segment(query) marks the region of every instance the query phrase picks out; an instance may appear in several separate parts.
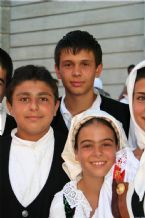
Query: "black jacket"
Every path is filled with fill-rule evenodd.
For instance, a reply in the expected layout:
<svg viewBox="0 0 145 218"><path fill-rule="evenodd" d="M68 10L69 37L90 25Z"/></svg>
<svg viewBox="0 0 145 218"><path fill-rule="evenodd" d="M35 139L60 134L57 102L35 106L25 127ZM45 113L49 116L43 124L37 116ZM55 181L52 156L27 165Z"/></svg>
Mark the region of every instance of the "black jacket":
<svg viewBox="0 0 145 218"><path fill-rule="evenodd" d="M128 137L130 121L130 117L129 106L126 104L124 104L110 98L105 97L101 95L101 99L102 101L100 107L101 110L105 111L114 117L122 123L124 129L127 136ZM54 128L53 129L60 131L63 135L64 133L67 140L68 130L68 128L67 127L60 111L60 106L59 108L56 115L53 120L52 124L50 125Z"/></svg>
<svg viewBox="0 0 145 218"><path fill-rule="evenodd" d="M63 148L64 140L63 134L60 135L60 133L55 131L54 136L55 134L55 143L54 154L51 169L47 180L45 185L39 194L32 203L25 208L20 203L16 198L13 191L10 183L8 170L9 164L9 157L11 142L11 137L9 136L0 138L0 144L2 144L2 146L0 146L0 217L3 218L11 218L9 217L16 218L26 217L31 218L48 218L50 205L55 193L61 190L65 184L65 183L69 181L69 180L62 168L62 162L61 153Z"/></svg>

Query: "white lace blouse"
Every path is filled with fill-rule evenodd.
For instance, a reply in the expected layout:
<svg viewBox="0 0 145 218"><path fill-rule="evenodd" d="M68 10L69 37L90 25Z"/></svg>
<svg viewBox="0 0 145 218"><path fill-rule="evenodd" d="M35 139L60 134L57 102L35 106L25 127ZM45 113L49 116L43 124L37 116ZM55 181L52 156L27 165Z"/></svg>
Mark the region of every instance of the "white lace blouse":
<svg viewBox="0 0 145 218"><path fill-rule="evenodd" d="M90 218L90 214L92 210L92 209L88 201L84 195L82 191L77 189L77 181L69 181L64 187L61 191L56 194L53 200L51 205L49 218L58 218L58 216L62 218L66 218L63 200L64 195L66 199L71 208L75 208L74 218ZM112 189L112 181L114 169L114 165L106 176L100 192L98 207L95 211L94 216L93 214L92 218L113 218L112 212L111 211ZM121 169L123 172L125 169L125 176L124 181L126 182L130 182L134 179L138 166L139 162L138 161L135 157L132 152L130 148L126 148L117 152L116 161L116 163ZM105 211L104 208L104 204L105 206Z"/></svg>

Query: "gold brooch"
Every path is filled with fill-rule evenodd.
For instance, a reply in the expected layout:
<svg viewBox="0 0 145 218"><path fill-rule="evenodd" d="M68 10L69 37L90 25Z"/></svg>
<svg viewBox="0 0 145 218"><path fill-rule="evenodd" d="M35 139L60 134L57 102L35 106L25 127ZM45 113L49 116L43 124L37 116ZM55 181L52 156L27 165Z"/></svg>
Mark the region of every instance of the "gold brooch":
<svg viewBox="0 0 145 218"><path fill-rule="evenodd" d="M123 183L119 183L117 186L116 191L118 195L120 195L124 193L125 189L125 185Z"/></svg>

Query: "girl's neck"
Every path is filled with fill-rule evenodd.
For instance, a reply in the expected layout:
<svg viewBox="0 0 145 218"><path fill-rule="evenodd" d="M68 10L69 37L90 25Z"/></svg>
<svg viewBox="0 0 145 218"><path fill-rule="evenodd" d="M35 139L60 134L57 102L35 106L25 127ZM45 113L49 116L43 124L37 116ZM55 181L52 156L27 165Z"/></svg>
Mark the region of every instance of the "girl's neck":
<svg viewBox="0 0 145 218"><path fill-rule="evenodd" d="M93 215L95 211L98 206L99 198L100 191L104 180L104 178L93 178L95 179L82 178L78 183L78 189L80 189L83 193L88 201L92 209L91 216L92 218L92 214Z"/></svg>

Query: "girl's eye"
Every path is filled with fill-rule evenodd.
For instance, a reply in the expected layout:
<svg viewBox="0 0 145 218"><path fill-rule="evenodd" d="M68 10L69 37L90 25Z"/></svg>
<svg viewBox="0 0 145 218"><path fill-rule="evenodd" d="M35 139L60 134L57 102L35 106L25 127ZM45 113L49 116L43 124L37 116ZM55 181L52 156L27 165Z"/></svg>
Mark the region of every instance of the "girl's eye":
<svg viewBox="0 0 145 218"><path fill-rule="evenodd" d="M106 147L111 147L113 145L109 143L104 143L103 146Z"/></svg>
<svg viewBox="0 0 145 218"><path fill-rule="evenodd" d="M83 143L82 148L91 148L93 146L90 144L84 144Z"/></svg>
<svg viewBox="0 0 145 218"><path fill-rule="evenodd" d="M139 96L138 95L137 100L141 101L145 101L145 96Z"/></svg>

